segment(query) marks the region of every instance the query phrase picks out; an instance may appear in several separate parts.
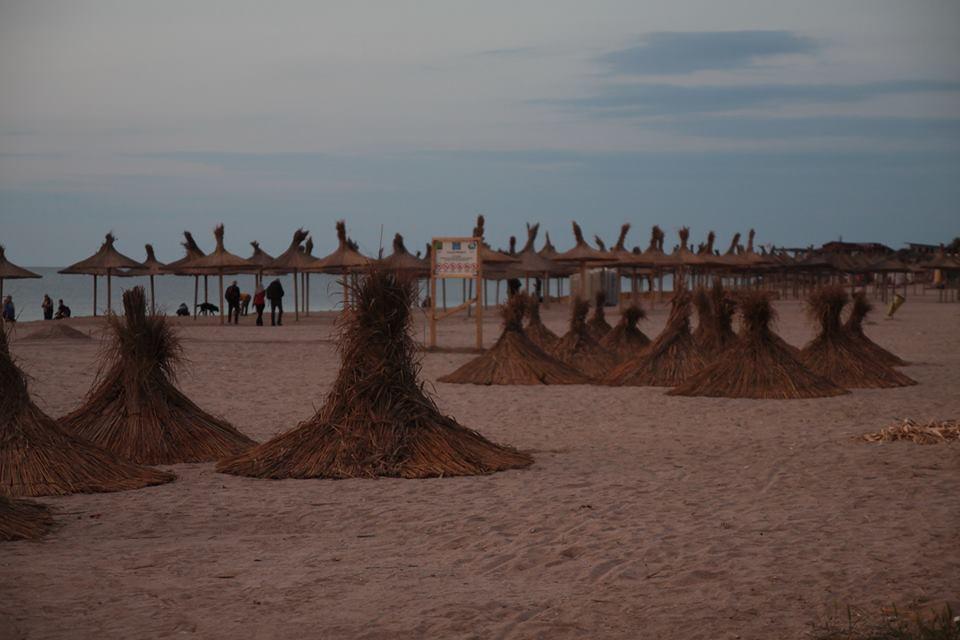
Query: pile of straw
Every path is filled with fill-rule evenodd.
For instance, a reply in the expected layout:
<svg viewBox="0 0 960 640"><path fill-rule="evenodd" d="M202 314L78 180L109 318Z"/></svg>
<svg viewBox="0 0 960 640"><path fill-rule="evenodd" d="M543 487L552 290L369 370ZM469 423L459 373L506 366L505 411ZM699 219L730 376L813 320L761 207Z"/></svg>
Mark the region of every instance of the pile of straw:
<svg viewBox="0 0 960 640"><path fill-rule="evenodd" d="M624 310L617 325L600 340L601 346L611 352L621 361L636 357L642 353L649 345L651 341L637 326L638 322L646 317L645 311L638 305L631 305Z"/></svg>
<svg viewBox="0 0 960 640"><path fill-rule="evenodd" d="M934 444L949 443L955 440L960 440L960 421L955 420L937 421L922 423L909 419L905 419L901 422L887 427L878 432L864 434L860 437L866 442L888 442L906 440L918 444Z"/></svg>
<svg viewBox="0 0 960 640"><path fill-rule="evenodd" d="M543 350L549 353L556 346L560 339L556 334L546 327L541 318L540 313L540 303L536 296L528 296L527 321L525 332L528 338L535 344Z"/></svg>
<svg viewBox="0 0 960 640"><path fill-rule="evenodd" d="M704 367L706 363L704 358L696 346L690 331L691 302L689 293L682 290L675 294L666 327L656 339L638 356L622 363L609 372L603 381L612 385L649 386L674 386L682 383Z"/></svg>
<svg viewBox="0 0 960 640"><path fill-rule="evenodd" d="M503 332L493 347L448 375L438 378L439 382L451 383L493 385L570 384L585 384L589 382L587 376L547 354L526 336L522 323L525 308L529 306L528 295L518 292L500 307L504 321Z"/></svg>
<svg viewBox="0 0 960 640"><path fill-rule="evenodd" d="M742 294L739 301L742 320L739 336L712 363L679 386L669 391L669 395L767 399L792 399L837 396L848 392L810 371L796 359L795 355L769 328L776 316L767 293L754 291Z"/></svg>
<svg viewBox="0 0 960 640"><path fill-rule="evenodd" d="M12 496L38 496L115 491L140 488L174 480L173 474L132 464L66 431L30 400L25 376L13 360L9 352L6 333L0 329L0 446L0 493Z"/></svg>
<svg viewBox="0 0 960 640"><path fill-rule="evenodd" d="M868 313L873 309L864 292L857 292L853 297L851 312L844 326L844 330L855 345L859 349L889 366L907 366L907 362L879 345L866 336L863 327L863 322Z"/></svg>
<svg viewBox="0 0 960 640"><path fill-rule="evenodd" d="M25 500L13 499L0 494L0 541L27 540L38 539L47 533L53 526L53 519L48 508L44 505Z"/></svg>
<svg viewBox="0 0 960 640"><path fill-rule="evenodd" d="M420 365L416 357L417 347L411 335L411 305L416 291L409 281L375 268L353 287L357 310L342 322L339 344L342 365L323 406L313 417L289 431L242 454L219 462L217 471L261 478L345 478L387 476L410 478L483 474L531 465L533 458L510 447L497 445L441 413L418 379Z"/></svg>
<svg viewBox="0 0 960 640"><path fill-rule="evenodd" d="M570 327L567 333L559 340L550 353L554 357L562 362L583 372L592 378L599 378L610 370L616 363L616 357L600 345L587 328L586 318L589 311L589 303L579 298L575 298L572 305Z"/></svg>
<svg viewBox="0 0 960 640"><path fill-rule="evenodd" d="M21 341L40 341L63 340L73 340L88 341L92 338L87 334L60 321L54 322L45 322L41 327L30 333L20 338Z"/></svg>
<svg viewBox="0 0 960 640"><path fill-rule="evenodd" d="M598 291L595 295L595 300L594 313L587 324L587 328L591 335L595 340L599 341L609 333L612 328L605 318L605 308L606 297L604 291Z"/></svg>
<svg viewBox="0 0 960 640"><path fill-rule="evenodd" d="M844 287L837 285L828 285L813 292L808 301L807 311L811 318L820 324L820 332L816 338L806 345L800 353L800 359L809 369L839 386L847 388L885 388L905 386L916 384L913 380L865 352L842 327L840 319L843 308L849 299Z"/></svg>
<svg viewBox="0 0 960 640"><path fill-rule="evenodd" d="M242 451L256 443L223 420L204 412L174 385L174 372L181 359L181 345L173 327L165 317L147 315L143 287L134 287L123 294L125 317L111 316L109 323L113 338L102 358L104 365L98 380L79 408L61 419L62 424L71 431L127 459L144 464L170 464L213 461Z"/></svg>
<svg viewBox="0 0 960 640"><path fill-rule="evenodd" d="M693 333L695 342L703 354L705 358L710 359L717 355L737 338L732 326L733 317L736 307L735 301L724 288L719 280L715 280L713 286L709 291L703 287L698 287L693 294L693 303L697 310L698 316L698 327Z"/></svg>

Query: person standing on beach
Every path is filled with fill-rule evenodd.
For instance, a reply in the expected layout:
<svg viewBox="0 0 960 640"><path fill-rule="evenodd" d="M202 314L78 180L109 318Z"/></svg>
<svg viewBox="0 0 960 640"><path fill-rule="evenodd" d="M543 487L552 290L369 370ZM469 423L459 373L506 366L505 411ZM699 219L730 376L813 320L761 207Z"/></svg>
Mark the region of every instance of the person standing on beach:
<svg viewBox="0 0 960 640"><path fill-rule="evenodd" d="M235 324L239 324L240 306L240 291L236 281L234 280L224 293L224 298L228 304L228 323L232 322Z"/></svg>
<svg viewBox="0 0 960 640"><path fill-rule="evenodd" d="M53 308L54 306L52 300L47 293L43 298L41 306L43 313L43 320L52 320L54 312Z"/></svg>
<svg viewBox="0 0 960 640"><path fill-rule="evenodd" d="M2 320L6 322L16 322L16 314L13 300L11 295L7 295L3 300L2 313Z"/></svg>
<svg viewBox="0 0 960 640"><path fill-rule="evenodd" d="M282 325L282 318L283 314L282 299L285 294L279 279L274 279L268 286L266 290L266 298L270 300L271 308L271 326ZM279 309L279 316L275 315Z"/></svg>
<svg viewBox="0 0 960 640"><path fill-rule="evenodd" d="M263 326L263 315L265 304L266 293L264 288L261 283L258 283L253 297L253 303L256 313L256 326Z"/></svg>

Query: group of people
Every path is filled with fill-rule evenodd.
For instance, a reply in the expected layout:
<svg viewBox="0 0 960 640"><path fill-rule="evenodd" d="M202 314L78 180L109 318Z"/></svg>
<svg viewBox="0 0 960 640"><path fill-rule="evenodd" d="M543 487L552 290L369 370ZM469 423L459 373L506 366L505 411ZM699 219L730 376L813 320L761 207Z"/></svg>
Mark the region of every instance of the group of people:
<svg viewBox="0 0 960 640"><path fill-rule="evenodd" d="M71 309L60 299L57 309L55 314L53 302L49 295L45 293L41 305L44 320L69 318L71 315ZM3 298L1 318L5 322L16 322L17 318L16 313L16 309L13 300L12 295L8 295Z"/></svg>

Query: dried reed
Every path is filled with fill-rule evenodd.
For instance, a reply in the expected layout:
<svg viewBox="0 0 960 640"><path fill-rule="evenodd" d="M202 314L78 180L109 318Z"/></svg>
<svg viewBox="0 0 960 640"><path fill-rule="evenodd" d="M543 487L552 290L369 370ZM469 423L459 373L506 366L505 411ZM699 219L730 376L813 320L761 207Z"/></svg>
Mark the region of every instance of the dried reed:
<svg viewBox="0 0 960 640"><path fill-rule="evenodd" d="M602 290L595 293L595 298L594 313L587 324L587 328L591 335L595 340L599 341L610 332L612 328L605 318L605 308L606 298L605 294Z"/></svg>
<svg viewBox="0 0 960 640"><path fill-rule="evenodd" d="M850 315L844 325L844 329L853 343L860 349L889 366L907 366L907 362L879 345L865 335L863 328L863 322L873 307L863 292L858 292L854 294Z"/></svg>
<svg viewBox="0 0 960 640"><path fill-rule="evenodd" d="M567 333L559 340L550 353L554 357L562 362L583 372L592 378L598 378L610 370L616 363L616 356L602 347L596 339L592 336L587 327L586 318L589 311L589 303L579 298L575 298L572 305L570 327Z"/></svg>
<svg viewBox="0 0 960 640"><path fill-rule="evenodd" d="M960 421L955 420L933 421L923 423L910 419L905 419L898 423L889 426L877 432L864 434L860 437L867 442L888 442L906 440L918 444L934 444L949 443L960 439Z"/></svg>
<svg viewBox="0 0 960 640"><path fill-rule="evenodd" d="M44 505L27 500L13 499L0 494L0 541L29 540L38 539L44 535L52 528L54 523L49 508Z"/></svg>
<svg viewBox="0 0 960 640"><path fill-rule="evenodd" d="M525 330L526 335L530 340L544 351L549 353L556 346L560 339L556 334L546 327L541 318L540 313L540 301L534 296L528 296L527 323Z"/></svg>
<svg viewBox="0 0 960 640"><path fill-rule="evenodd" d="M645 312L639 305L631 305L624 310L617 325L600 340L600 345L615 355L620 362L640 355L649 345L651 341L637 326L638 322L647 316Z"/></svg>

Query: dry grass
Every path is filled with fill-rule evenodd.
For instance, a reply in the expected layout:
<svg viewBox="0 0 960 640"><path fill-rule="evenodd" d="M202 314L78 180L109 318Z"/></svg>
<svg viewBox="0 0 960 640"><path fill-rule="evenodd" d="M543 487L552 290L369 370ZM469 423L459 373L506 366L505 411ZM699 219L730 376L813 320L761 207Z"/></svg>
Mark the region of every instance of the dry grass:
<svg viewBox="0 0 960 640"><path fill-rule="evenodd" d="M143 464L170 464L213 461L253 446L255 442L238 431L227 422L202 410L178 389L173 382L176 367L180 362L180 343L173 327L164 316L151 316L146 313L145 297L142 287L136 287L123 294L125 317L112 316L109 321L113 339L101 359L104 364L96 383L80 407L61 419L62 424L73 432L122 457Z"/></svg>
<svg viewBox="0 0 960 640"><path fill-rule="evenodd" d="M624 310L617 325L600 340L600 345L615 355L620 362L633 358L641 354L649 345L651 341L637 326L640 320L646 317L645 311L638 305L631 305Z"/></svg>
<svg viewBox="0 0 960 640"><path fill-rule="evenodd" d="M544 325L540 315L540 301L534 296L528 296L527 323L525 331L528 338L545 352L549 353L555 348L560 339L557 335Z"/></svg>
<svg viewBox="0 0 960 640"><path fill-rule="evenodd" d="M706 359L711 359L720 353L737 339L732 327L732 321L736 308L736 304L733 298L724 288L718 279L709 290L699 286L693 295L693 303L698 313L698 326L692 334L696 343Z"/></svg>
<svg viewBox="0 0 960 640"><path fill-rule="evenodd" d="M908 441L918 444L934 444L949 443L955 440L960 440L960 421L952 420L921 422L910 419L905 419L898 423L886 427L877 432L862 434L861 439L868 442L881 442Z"/></svg>
<svg viewBox="0 0 960 640"><path fill-rule="evenodd" d="M340 371L321 409L311 418L283 434L237 456L221 461L216 468L220 472L264 478L348 478L386 476L416 478L483 474L529 466L533 458L510 447L497 445L440 412L419 381L420 365L411 331L411 305L415 292L409 281L376 269L361 279L354 289L355 311L341 322L339 346L341 361Z"/></svg>
<svg viewBox="0 0 960 640"><path fill-rule="evenodd" d="M29 540L37 539L43 536L53 527L54 523L49 508L44 505L25 500L12 499L0 494L0 541Z"/></svg>
<svg viewBox="0 0 960 640"><path fill-rule="evenodd" d="M917 611L900 611L895 605L877 613L871 613L857 607L847 607L845 612L834 611L823 621L813 625L813 630L809 636L810 640L960 640L960 616L956 616L949 604L940 608Z"/></svg>
<svg viewBox="0 0 960 640"><path fill-rule="evenodd" d="M591 335L595 340L599 341L610 332L612 328L605 318L605 309L606 297L603 291L598 291L595 296L594 312L587 324L587 328Z"/></svg>
<svg viewBox="0 0 960 640"><path fill-rule="evenodd" d="M907 366L907 362L879 345L866 336L863 327L864 320L873 307L863 292L858 292L854 295L850 314L843 328L856 347L888 366Z"/></svg>
<svg viewBox="0 0 960 640"><path fill-rule="evenodd" d="M607 372L616 364L616 357L600 345L587 328L586 319L590 304L579 298L575 298L571 308L571 318L569 330L559 341L550 353L554 357L562 362L583 372L592 378L599 378Z"/></svg>

